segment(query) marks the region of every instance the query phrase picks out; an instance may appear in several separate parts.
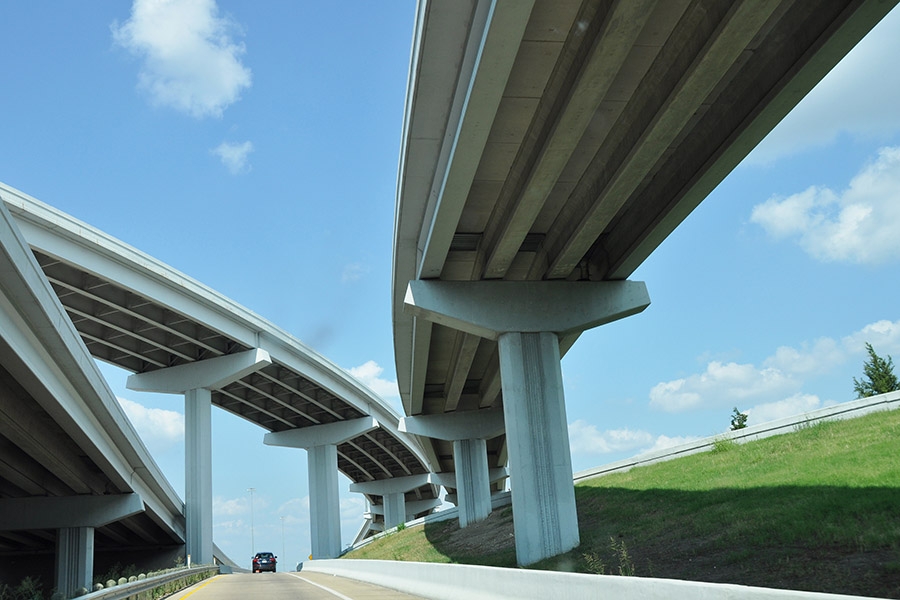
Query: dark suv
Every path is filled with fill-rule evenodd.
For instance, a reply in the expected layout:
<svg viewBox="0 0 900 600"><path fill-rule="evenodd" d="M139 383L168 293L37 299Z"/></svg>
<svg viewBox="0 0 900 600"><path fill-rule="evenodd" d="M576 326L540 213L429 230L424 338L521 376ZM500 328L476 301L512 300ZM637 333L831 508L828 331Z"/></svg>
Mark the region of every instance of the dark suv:
<svg viewBox="0 0 900 600"><path fill-rule="evenodd" d="M254 573L266 571L276 572L276 561L277 557L271 552L258 552L252 559L252 572Z"/></svg>

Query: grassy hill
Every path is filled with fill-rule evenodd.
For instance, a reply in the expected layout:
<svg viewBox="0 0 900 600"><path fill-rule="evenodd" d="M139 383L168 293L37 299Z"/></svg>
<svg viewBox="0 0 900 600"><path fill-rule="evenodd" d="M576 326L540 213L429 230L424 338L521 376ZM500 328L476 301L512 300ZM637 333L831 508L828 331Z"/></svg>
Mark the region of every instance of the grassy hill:
<svg viewBox="0 0 900 600"><path fill-rule="evenodd" d="M657 577L896 598L900 598L900 409L852 419L799 427L792 433L740 445L722 441L712 451L593 479L575 486L582 545L567 554L533 565L540 569ZM488 520L460 531L455 520L401 530L351 553L346 557L460 563L515 567L515 557L511 507L494 512Z"/></svg>

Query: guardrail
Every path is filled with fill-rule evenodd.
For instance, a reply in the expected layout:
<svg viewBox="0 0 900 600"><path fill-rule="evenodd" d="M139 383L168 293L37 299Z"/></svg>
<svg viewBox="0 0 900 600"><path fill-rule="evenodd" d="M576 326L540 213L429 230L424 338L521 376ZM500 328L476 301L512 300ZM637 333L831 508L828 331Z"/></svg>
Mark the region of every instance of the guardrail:
<svg viewBox="0 0 900 600"><path fill-rule="evenodd" d="M203 565L196 567L179 569L110 587L84 595L78 596L78 600L149 600L153 598L152 592L158 588L167 586L166 595L182 589L209 577L219 573L219 565Z"/></svg>

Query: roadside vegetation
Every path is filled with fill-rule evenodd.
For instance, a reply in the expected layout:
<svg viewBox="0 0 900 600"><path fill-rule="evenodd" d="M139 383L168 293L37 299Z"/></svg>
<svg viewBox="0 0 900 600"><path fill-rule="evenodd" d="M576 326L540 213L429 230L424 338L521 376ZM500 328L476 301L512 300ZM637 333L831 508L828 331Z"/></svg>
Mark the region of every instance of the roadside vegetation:
<svg viewBox="0 0 900 600"><path fill-rule="evenodd" d="M852 419L798 427L792 433L743 444L723 441L708 452L593 479L575 486L582 545L570 552L532 566L541 569L669 578L884 597L900 598L900 409ZM460 563L515 567L515 558L511 508L498 510L486 521L461 530L454 521L405 529L351 553L346 557Z"/></svg>

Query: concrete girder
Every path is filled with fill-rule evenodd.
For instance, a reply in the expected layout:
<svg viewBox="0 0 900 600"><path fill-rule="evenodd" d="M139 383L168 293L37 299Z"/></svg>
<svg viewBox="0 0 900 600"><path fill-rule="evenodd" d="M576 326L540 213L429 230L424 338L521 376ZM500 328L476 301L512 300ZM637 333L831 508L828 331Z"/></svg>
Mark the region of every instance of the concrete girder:
<svg viewBox="0 0 900 600"><path fill-rule="evenodd" d="M0 531L7 531L31 529L52 529L86 527L97 528L144 511L144 503L137 493L110 495L87 495L55 497L6 498L0 500Z"/></svg>
<svg viewBox="0 0 900 600"><path fill-rule="evenodd" d="M266 433L263 440L265 445L308 449L313 447L325 445L338 445L378 428L379 424L374 417L368 416L359 418L297 429Z"/></svg>
<svg viewBox="0 0 900 600"><path fill-rule="evenodd" d="M582 137L602 100L614 81L651 13L656 0L631 0L616 3L594 33L596 42L580 70L579 77L573 87L560 89L557 93L566 95L563 101L541 103L538 112L524 137L523 149L518 153L517 164L510 168L512 172L527 172L527 180L510 179L501 191L497 210L498 218L490 223L484 234L483 244L487 255L482 276L497 279L504 277L549 195ZM533 166L526 169L523 164L532 162Z"/></svg>
<svg viewBox="0 0 900 600"><path fill-rule="evenodd" d="M430 415L423 415L400 418L399 430L418 435L450 441L466 439L490 439L504 432L503 413L501 409L486 409L488 410L467 411Z"/></svg>
<svg viewBox="0 0 900 600"><path fill-rule="evenodd" d="M271 359L267 351L258 348L247 351L143 373L129 375L125 386L130 390L164 393L184 393L189 390L201 388L211 390L221 388L271 364Z"/></svg>
<svg viewBox="0 0 900 600"><path fill-rule="evenodd" d="M644 282L626 281L607 282L567 281L477 281L467 282L428 280L414 280L409 282L405 302L406 310L415 316L456 329L495 340L504 332L551 332L561 335L592 328L642 312L651 303Z"/></svg>
<svg viewBox="0 0 900 600"><path fill-rule="evenodd" d="M670 43L679 43L683 48L680 54L691 63L646 77L641 84L656 89L656 95L635 93L638 98L658 98L658 105L643 106L623 121L624 125L611 133L605 144L611 150L618 140L641 139L642 143L612 157L603 149L595 155L595 163L586 170L599 176L583 178L569 196L582 210L561 214L549 229L545 243L550 263L546 273L548 279L566 278L582 259L597 238L647 176L707 100L712 92L781 3L777 0L753 1L737 2L725 11L723 23L704 14L695 18L704 22L704 35L692 25L692 19L685 18L670 36ZM697 47L697 52L686 52L687 47ZM604 175L610 171L614 172L610 178ZM665 95L657 90L668 90Z"/></svg>

